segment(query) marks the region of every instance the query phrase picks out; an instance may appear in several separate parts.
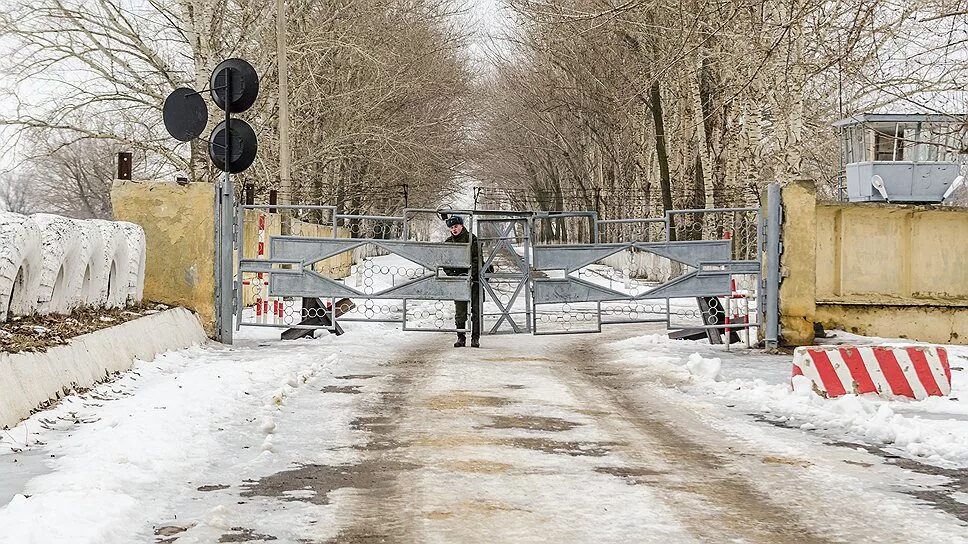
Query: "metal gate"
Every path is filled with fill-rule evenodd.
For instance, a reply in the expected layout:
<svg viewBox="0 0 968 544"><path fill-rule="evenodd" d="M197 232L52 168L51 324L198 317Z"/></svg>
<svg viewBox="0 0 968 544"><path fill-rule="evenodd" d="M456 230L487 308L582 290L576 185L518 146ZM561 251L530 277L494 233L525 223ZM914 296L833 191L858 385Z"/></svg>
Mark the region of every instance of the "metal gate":
<svg viewBox="0 0 968 544"><path fill-rule="evenodd" d="M756 309L760 269L758 258L761 234L757 207L672 211L663 218L641 218L602 220L589 213L535 215L535 232L553 231L541 222L581 221L583 227L569 230L588 241L567 244L536 242L533 247L534 334L569 334L601 331L603 325L637 323L664 323L667 328L684 330L693 335L734 334L759 326Z"/></svg>
<svg viewBox="0 0 968 544"><path fill-rule="evenodd" d="M240 205L237 220L239 248L237 266L239 278L235 294L236 329L244 326L269 327L308 331L318 329L337 330L339 322L359 321L397 323L406 331L465 332L446 323L445 302L470 300L471 245L413 240L407 219L421 211L410 210L403 216L340 215L333 206ZM257 244L246 243L247 236L251 236L253 220L256 226ZM290 233L282 236L280 222L284 220L290 225ZM256 247L255 255L247 255L245 249ZM385 257L384 262L377 262L375 257Z"/></svg>
<svg viewBox="0 0 968 544"><path fill-rule="evenodd" d="M442 212L465 215L467 226L477 234L481 259L481 303L484 334L569 334L601 331L606 324L663 323L670 329L731 334L759 327L762 318L760 268L764 229L757 207L671 211L662 218L599 219L594 212L543 213L446 209ZM453 301L471 300L471 245L430 241L427 233L440 228L439 210L406 209L401 216L340 215L334 206L245 205L236 207L236 281L227 287L234 303L235 325L310 331L316 329L338 330L340 322L363 321L397 323L406 331L465 332L453 323ZM289 233L282 234L281 222L289 224Z"/></svg>
<svg viewBox="0 0 968 544"><path fill-rule="evenodd" d="M528 333L532 331L532 308L531 297L532 289L531 222L528 217L498 217L479 214L476 220L478 242L480 246L481 264L480 276L481 289L477 295L481 297L482 334Z"/></svg>

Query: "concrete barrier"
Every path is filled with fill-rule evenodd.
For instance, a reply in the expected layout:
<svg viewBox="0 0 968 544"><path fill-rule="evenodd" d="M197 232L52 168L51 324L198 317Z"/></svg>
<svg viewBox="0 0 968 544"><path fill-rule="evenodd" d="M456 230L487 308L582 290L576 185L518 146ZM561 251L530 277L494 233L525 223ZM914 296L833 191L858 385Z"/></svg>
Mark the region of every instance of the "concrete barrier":
<svg viewBox="0 0 968 544"><path fill-rule="evenodd" d="M799 347L794 352L793 376L804 376L812 381L814 390L825 397L835 397L847 394L862 394L873 393L886 398L904 397L921 400L931 396L947 396L951 390L951 372L945 348L930 346L826 346L822 347Z"/></svg>
<svg viewBox="0 0 968 544"><path fill-rule="evenodd" d="M126 181L116 180L112 186L111 197L115 218L139 225L143 228L146 242L146 254L143 295L146 300L191 309L199 315L207 331L214 334L215 320L215 231L214 216L215 188L213 183L193 183L185 185L164 181Z"/></svg>
<svg viewBox="0 0 968 544"><path fill-rule="evenodd" d="M52 347L44 353L0 353L0 427L15 426L41 404L60 397L68 390L90 387L111 373L129 369L135 359L149 360L166 351L183 348L206 341L206 334L197 316L184 308L176 308L130 321L73 338L66 345Z"/></svg>
<svg viewBox="0 0 968 544"><path fill-rule="evenodd" d="M778 299L780 307L781 343L790 346L811 346L815 323L861 335L944 344L968 344L968 276L964 270L964 256L968 251L968 209L951 206L879 203L819 203L811 183L791 183L782 188L783 221L782 230L781 281Z"/></svg>

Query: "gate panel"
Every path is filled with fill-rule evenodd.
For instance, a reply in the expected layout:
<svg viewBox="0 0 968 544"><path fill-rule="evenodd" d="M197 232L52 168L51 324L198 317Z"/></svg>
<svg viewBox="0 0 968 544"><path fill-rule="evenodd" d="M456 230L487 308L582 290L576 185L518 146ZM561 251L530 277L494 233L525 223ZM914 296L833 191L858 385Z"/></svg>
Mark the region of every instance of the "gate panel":
<svg viewBox="0 0 968 544"><path fill-rule="evenodd" d="M602 324L664 322L671 328L681 314L701 318L695 329L747 328L756 325L750 317L748 294L757 292L758 262L742 257L756 248L759 232L755 209L734 209L670 212L665 219L629 219L597 221L593 230L597 243L536 245L534 249L535 270L533 284L537 334L574 333L574 327L564 325L570 322L593 322L588 331L599 330ZM538 323L554 325L560 330L538 329ZM732 300L743 298L744 309ZM733 232L743 233L741 238L733 238Z"/></svg>
<svg viewBox="0 0 968 544"><path fill-rule="evenodd" d="M606 324L662 322L671 328L729 331L759 326L759 311L761 234L764 230L756 209L744 208L672 211L663 218L599 220L594 212L547 213L472 211L459 212L479 239L481 292L471 295L471 245L427 241L429 237L444 234L438 218L442 210L404 210L402 217L342 215L330 206L271 206L292 213L289 235L281 235L278 215L268 214L270 206L241 206L237 222L239 240L237 310L238 325L293 327L309 317L324 317L330 324L323 328L316 324L304 327L338 329L337 320L400 323L405 330L453 331L453 301L469 301L471 296L481 296L482 334L524 333L547 334L598 332ZM258 235L246 214L260 214ZM343 299L345 315L337 317L332 309ZM244 243L258 239L258 252Z"/></svg>
<svg viewBox="0 0 968 544"><path fill-rule="evenodd" d="M532 309L530 284L531 276L531 227L529 219L519 217L509 218L481 216L476 221L481 260L481 290L482 334L526 333L532 331L531 316Z"/></svg>
<svg viewBox="0 0 968 544"><path fill-rule="evenodd" d="M265 232L266 217L274 216L270 206L243 206L238 219L241 251L237 263L240 278L250 291L237 293L237 325L305 329L338 329L338 321L357 321L399 323L407 330L457 331L453 324L453 301L470 301L471 244L450 244L401 239L407 233L403 217L345 215L335 213L335 208L318 206L288 206L291 236ZM257 251L245 250L245 213L260 213ZM368 233L372 238L349 238L356 233ZM346 313L334 311L339 300L347 300L340 308ZM315 324L299 325L310 318ZM320 319L329 323L325 326L318 325ZM347 237L332 236L335 232Z"/></svg>

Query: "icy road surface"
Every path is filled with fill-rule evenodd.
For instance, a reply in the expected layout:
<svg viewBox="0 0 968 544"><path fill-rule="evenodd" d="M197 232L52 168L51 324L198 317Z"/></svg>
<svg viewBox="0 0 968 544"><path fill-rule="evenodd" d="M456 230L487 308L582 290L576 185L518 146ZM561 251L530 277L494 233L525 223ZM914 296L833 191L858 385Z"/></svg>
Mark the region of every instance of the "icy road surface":
<svg viewBox="0 0 968 544"><path fill-rule="evenodd" d="M345 336L287 343L270 340L274 331L251 332L232 349L211 345L166 355L82 396L74 396L3 434L0 456L0 542L21 544L167 542L385 543L526 542L586 543L711 542L790 543L864 542L968 543L968 452L965 403L943 399L920 403L891 403L866 399L827 401L791 393L786 386L791 357L723 349L696 342L671 342L647 326L616 328L599 335L484 337L484 349L453 349L450 335L400 332L386 325L351 324ZM955 393L968 397L964 370L955 370ZM963 351L952 366L964 367Z"/></svg>

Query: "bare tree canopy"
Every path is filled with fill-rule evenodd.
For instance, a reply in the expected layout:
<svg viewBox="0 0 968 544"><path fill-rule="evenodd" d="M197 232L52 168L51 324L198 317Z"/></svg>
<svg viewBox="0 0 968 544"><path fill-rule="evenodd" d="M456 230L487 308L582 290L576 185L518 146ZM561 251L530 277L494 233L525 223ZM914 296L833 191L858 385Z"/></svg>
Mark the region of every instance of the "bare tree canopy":
<svg viewBox="0 0 968 544"><path fill-rule="evenodd" d="M246 115L261 139L257 164L241 178L263 190L278 186L278 117L275 18L274 1L144 0L15 0L0 9L0 33L8 50L0 64L7 83L2 91L13 107L0 118L0 127L12 128L10 145L22 151L18 164L29 170L32 162L70 148L70 157L93 148L82 143L92 141L135 152L142 177L185 175L196 182L212 180L204 140L180 146L164 132L160 112L166 95L179 85L206 89L209 73L221 59L239 55L251 61L262 77L262 98ZM287 2L291 140L294 151L294 200L334 202L352 211L386 210L390 194L399 208L403 191L428 203L453 190L462 163L472 77L463 52L468 35L452 2L443 0ZM114 153L97 153L100 161Z"/></svg>
<svg viewBox="0 0 968 544"><path fill-rule="evenodd" d="M59 146L69 146L81 140L101 140L113 142L117 147L145 151L154 165L162 164L169 169L188 170L189 163L167 136L159 121L164 97L175 87L194 83L197 79L195 69L207 48L192 43L191 23L196 17L188 2L125 2L118 0L25 0L6 3L0 14L0 33L6 38L9 49L1 64L8 83L3 91L5 100L14 105L14 112L0 123L18 128L17 136L56 140ZM34 158L38 153L28 152L27 159Z"/></svg>
<svg viewBox="0 0 968 544"><path fill-rule="evenodd" d="M464 6L453 0L283 1L287 24L283 41L288 62L292 202L335 204L347 212L392 213L404 205L429 206L448 201L470 175L484 188L482 204L544 209L591 208L605 217L656 215L667 209L754 205L765 180L812 177L825 191L837 184L839 147L829 123L844 115L881 108L924 112L965 110L963 89L968 79L968 14L958 0L794 0L700 0L670 3L653 0L504 0L512 22L484 62L471 56L473 31ZM238 178L262 194L280 185L276 0L9 0L0 9L0 72L4 77L0 130L7 149L17 149L16 178L34 180L7 189L9 200L87 216L107 213L91 192L104 191L92 178L111 174L116 151L134 151L137 176L213 180L204 140L178 145L162 129L161 109L165 96L179 85L205 89L211 69L222 59L235 56L251 60L262 80L261 99L244 116L256 130L260 145L255 165ZM49 172L37 166L39 159L58 165ZM15 195L45 189L26 201ZM212 107L211 129L219 112Z"/></svg>
<svg viewBox="0 0 968 544"><path fill-rule="evenodd" d="M495 206L500 201L546 209L574 208L597 209L606 217L657 215L664 209L720 207L756 204L761 185L769 180L812 177L827 191L837 183L839 144L829 123L848 114L885 108L907 111L965 111L962 90L968 80L968 59L962 44L968 37L968 20L955 1L890 0L777 2L772 0L662 3L654 0L615 2L600 0L508 0L517 26L500 40L492 55L496 69L482 89L486 102L475 153L476 176L499 189L489 192Z"/></svg>

